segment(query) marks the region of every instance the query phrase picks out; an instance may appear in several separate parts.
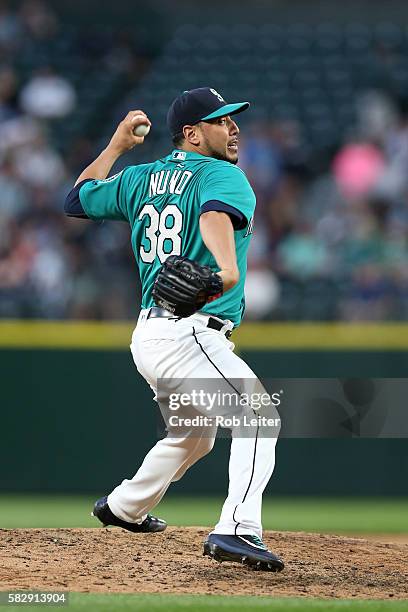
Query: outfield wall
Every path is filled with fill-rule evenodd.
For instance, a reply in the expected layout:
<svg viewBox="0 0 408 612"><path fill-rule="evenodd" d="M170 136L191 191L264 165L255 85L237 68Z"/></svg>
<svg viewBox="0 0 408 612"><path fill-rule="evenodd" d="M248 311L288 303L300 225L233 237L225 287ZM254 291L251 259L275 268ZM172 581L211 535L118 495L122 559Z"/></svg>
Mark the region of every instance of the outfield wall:
<svg viewBox="0 0 408 612"><path fill-rule="evenodd" d="M0 327L1 414L0 486L3 491L45 491L56 492L107 491L124 477L130 477L157 437L158 412L150 390L133 365L128 346L132 326L128 324L76 323L25 323L1 322ZM261 377L406 377L408 369L408 327L401 325L283 325L246 323L234 338L241 354ZM267 491L277 494L408 495L408 442L404 440L350 440L280 440L277 449L277 468ZM196 465L173 489L175 493L225 493L227 481L228 441L218 440L213 452Z"/></svg>

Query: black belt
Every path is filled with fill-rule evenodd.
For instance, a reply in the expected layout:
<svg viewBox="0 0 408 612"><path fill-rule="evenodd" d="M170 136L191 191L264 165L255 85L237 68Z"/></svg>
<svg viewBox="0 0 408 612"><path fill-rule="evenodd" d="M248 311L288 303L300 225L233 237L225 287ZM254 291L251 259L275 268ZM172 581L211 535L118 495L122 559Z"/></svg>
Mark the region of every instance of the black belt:
<svg viewBox="0 0 408 612"><path fill-rule="evenodd" d="M167 310L159 307L151 307L147 315L146 319L153 318L180 318L174 316L174 314ZM209 315L207 322L207 327L219 331L221 331L225 324L221 321ZM231 338L232 330L226 330L224 334L227 338Z"/></svg>

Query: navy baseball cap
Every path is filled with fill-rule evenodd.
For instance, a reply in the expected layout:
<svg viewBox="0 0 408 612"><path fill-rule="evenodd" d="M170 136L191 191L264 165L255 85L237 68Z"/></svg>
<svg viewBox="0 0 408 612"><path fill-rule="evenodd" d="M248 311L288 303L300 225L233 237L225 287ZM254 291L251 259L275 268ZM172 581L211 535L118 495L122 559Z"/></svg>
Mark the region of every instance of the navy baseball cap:
<svg viewBox="0 0 408 612"><path fill-rule="evenodd" d="M235 114L243 111L249 108L250 102L227 103L219 93L214 88L204 87L185 91L172 102L167 114L167 125L172 137L183 132L184 125L193 125L199 122Z"/></svg>

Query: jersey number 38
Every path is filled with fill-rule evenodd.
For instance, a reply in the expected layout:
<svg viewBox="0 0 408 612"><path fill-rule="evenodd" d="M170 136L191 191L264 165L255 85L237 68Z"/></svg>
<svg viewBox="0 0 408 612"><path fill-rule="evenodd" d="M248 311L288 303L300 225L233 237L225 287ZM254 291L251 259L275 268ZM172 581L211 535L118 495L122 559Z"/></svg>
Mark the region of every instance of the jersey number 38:
<svg viewBox="0 0 408 612"><path fill-rule="evenodd" d="M139 215L139 220L148 215L150 222L145 228L144 233L144 237L148 239L150 248L147 251L144 245L140 246L140 256L142 261L146 263L152 263L157 255L162 264L169 255L181 255L181 238L180 233L182 229L183 216L180 210L176 205L170 204L165 207L162 212L158 212L152 204L147 204L142 209Z"/></svg>

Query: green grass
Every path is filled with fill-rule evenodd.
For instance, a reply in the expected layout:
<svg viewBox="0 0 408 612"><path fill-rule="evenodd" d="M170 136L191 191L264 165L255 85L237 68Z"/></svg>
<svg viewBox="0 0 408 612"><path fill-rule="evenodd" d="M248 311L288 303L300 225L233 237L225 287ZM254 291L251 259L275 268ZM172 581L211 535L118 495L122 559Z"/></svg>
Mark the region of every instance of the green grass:
<svg viewBox="0 0 408 612"><path fill-rule="evenodd" d="M368 499L344 498L340 499L326 498L278 498L268 497L264 500L263 511L263 521L265 529L343 533L407 533L408 499ZM96 527L99 523L90 514L96 496L1 495L0 500L0 527L5 528L34 527ZM158 514L167 520L169 524L181 526L194 525L212 526L216 523L222 504L222 498L178 497L167 497L156 510Z"/></svg>
<svg viewBox="0 0 408 612"><path fill-rule="evenodd" d="M25 609L48 612L52 609L70 612L84 611L89 612L98 612L103 609L112 612L138 611L145 612L175 612L181 610L191 610L195 612L202 612L209 609L227 612L271 610L273 612L379 612L387 611L396 612L407 610L407 601L401 601L394 602L375 600L354 601L346 600L317 600L293 598L239 597L187 595L159 595L153 594L130 595L71 594L68 606L60 607L42 606L28 607L24 606ZM21 611L23 606L7 606L7 610Z"/></svg>

